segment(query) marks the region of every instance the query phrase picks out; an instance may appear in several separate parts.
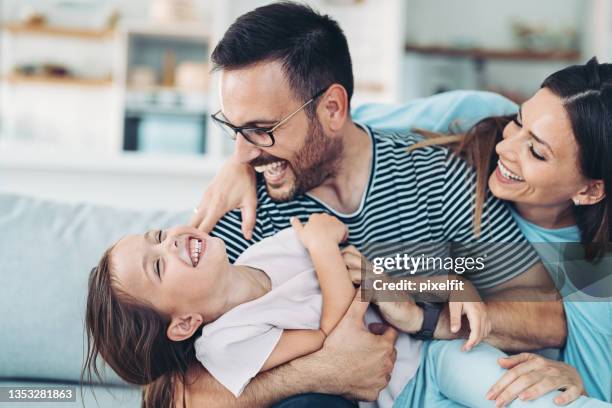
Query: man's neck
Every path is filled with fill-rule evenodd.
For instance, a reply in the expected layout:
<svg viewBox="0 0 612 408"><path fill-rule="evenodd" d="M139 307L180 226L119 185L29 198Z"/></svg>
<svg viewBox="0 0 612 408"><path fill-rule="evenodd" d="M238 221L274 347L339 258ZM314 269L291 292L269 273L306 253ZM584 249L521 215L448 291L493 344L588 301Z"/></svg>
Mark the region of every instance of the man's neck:
<svg viewBox="0 0 612 408"><path fill-rule="evenodd" d="M352 213L358 209L367 186L370 175L372 158L372 140L362 128L351 121L346 126L346 130L342 136L343 146L343 152L335 175L326 180L320 185L312 189L308 193L320 200L335 210L341 213Z"/></svg>

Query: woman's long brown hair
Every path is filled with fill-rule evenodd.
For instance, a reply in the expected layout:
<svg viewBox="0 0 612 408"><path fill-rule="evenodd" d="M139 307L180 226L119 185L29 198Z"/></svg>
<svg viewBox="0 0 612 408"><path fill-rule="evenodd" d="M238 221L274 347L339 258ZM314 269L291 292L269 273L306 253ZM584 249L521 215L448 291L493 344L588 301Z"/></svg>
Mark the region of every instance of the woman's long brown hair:
<svg viewBox="0 0 612 408"><path fill-rule="evenodd" d="M483 210L488 190L488 180L497 163L497 155L495 151L496 144L502 140L503 128L511 121L512 116L485 118L477 123L464 134L442 134L419 129L413 130L426 138L406 149L410 152L421 147L436 145L448 145L452 152L462 158L475 170L476 176L475 195L473 209L473 229L476 236L480 235L482 222Z"/></svg>
<svg viewBox="0 0 612 408"><path fill-rule="evenodd" d="M98 264L90 273L85 319L87 342L86 356L81 376L81 383L103 382L102 370L98 363L99 356L124 380L129 383L144 386L142 407L173 407L175 402L174 393L176 381L185 382L187 370L191 364L198 363L195 354L194 344L198 331L189 339L179 342L168 340L166 333L170 318L156 310L153 306L138 300L121 291L112 275L111 266L111 247L104 254ZM182 405L186 406L185 397Z"/></svg>
<svg viewBox="0 0 612 408"><path fill-rule="evenodd" d="M609 250L612 239L612 196L612 116L612 64L600 64L595 57L583 65L574 65L555 72L544 80L542 87L548 89L561 98L570 121L578 148L578 164L581 174L590 179L603 181L605 194L602 200L594 204L573 206L573 211L576 222L579 229L586 259L595 262L599 260ZM430 145L448 145L454 153L465 159L475 170L477 178L474 211L474 231L479 233L482 219L483 207L488 189L488 178L495 168L498 159L494 146L502 140L504 128L512 118L512 116L486 118L477 123L464 135L446 135L420 130L415 130L426 138L412 146L407 151Z"/></svg>

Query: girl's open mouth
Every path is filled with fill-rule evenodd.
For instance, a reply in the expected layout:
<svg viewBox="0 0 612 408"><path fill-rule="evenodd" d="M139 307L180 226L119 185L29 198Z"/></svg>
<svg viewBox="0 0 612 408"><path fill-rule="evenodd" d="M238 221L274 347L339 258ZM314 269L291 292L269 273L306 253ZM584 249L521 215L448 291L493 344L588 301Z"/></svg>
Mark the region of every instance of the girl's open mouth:
<svg viewBox="0 0 612 408"><path fill-rule="evenodd" d="M200 260L203 256L204 252L206 248L205 241L195 237L188 237L188 244L186 247L187 253L192 263L192 266L195 267L198 265Z"/></svg>

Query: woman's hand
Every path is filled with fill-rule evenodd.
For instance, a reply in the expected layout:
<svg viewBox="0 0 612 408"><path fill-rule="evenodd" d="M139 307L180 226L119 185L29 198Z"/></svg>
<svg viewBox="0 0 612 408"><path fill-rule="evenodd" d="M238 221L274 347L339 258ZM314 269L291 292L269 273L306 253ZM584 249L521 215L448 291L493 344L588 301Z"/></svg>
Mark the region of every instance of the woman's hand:
<svg viewBox="0 0 612 408"><path fill-rule="evenodd" d="M581 395L586 395L582 380L575 368L562 362L552 360L530 353L522 353L506 358L501 358L497 361L501 367L508 370L491 388L486 397L490 400L496 400L496 407L502 407L507 405L517 398L524 401L536 399L549 392L556 390L565 391L554 399L554 403L558 405L565 405L575 400Z"/></svg>
<svg viewBox="0 0 612 408"><path fill-rule="evenodd" d="M300 240L305 247L309 249L318 244L325 243L339 244L348 238L348 227L335 217L325 213L311 214L306 224L302 225L297 217L292 217L290 221L292 226L296 231Z"/></svg>
<svg viewBox="0 0 612 408"><path fill-rule="evenodd" d="M450 329L452 333L456 333L460 330L461 326L462 315L466 315L470 328L468 339L463 345L462 350L466 352L470 350L488 336L491 330L491 322L488 316L486 305L482 302L479 294L477 290L469 280L461 278L464 283L462 292L454 291L450 293L448 306L449 310ZM467 300L465 301L457 301L458 298Z"/></svg>
<svg viewBox="0 0 612 408"><path fill-rule="evenodd" d="M219 220L228 212L237 208L241 208L242 220L241 228L244 238L250 241L255 224L257 200L256 193L256 180L255 173L250 165L239 163L234 160L229 159L207 187L197 208L189 224L207 233L211 231Z"/></svg>

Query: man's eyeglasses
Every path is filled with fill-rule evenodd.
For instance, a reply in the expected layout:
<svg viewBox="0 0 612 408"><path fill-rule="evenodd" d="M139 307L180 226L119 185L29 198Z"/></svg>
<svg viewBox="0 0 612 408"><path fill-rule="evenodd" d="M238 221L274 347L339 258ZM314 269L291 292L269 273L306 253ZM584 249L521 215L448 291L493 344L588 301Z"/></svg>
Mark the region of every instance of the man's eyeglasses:
<svg viewBox="0 0 612 408"><path fill-rule="evenodd" d="M273 132L288 121L299 112L323 94L329 88L324 88L316 93L312 98L307 101L296 110L271 127L239 127L235 126L221 118L221 110L211 115L213 120L223 131L223 132L233 140L235 140L238 132L249 142L258 147L271 147L275 142Z"/></svg>

